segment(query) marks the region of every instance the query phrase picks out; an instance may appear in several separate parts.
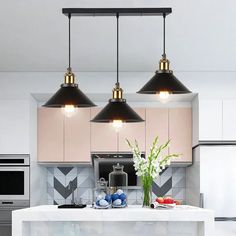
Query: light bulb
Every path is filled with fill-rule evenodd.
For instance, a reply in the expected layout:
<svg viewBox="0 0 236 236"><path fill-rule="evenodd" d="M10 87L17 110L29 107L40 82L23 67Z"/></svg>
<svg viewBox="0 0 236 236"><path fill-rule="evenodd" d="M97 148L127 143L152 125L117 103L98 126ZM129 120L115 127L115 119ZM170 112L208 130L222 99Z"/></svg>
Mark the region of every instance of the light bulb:
<svg viewBox="0 0 236 236"><path fill-rule="evenodd" d="M75 111L75 106L73 105L65 105L62 109L64 114L68 117L70 117L74 115Z"/></svg>
<svg viewBox="0 0 236 236"><path fill-rule="evenodd" d="M168 91L160 91L159 96L161 100L167 100L169 98L170 94Z"/></svg>
<svg viewBox="0 0 236 236"><path fill-rule="evenodd" d="M123 123L122 120L113 120L112 124L113 126L116 130L116 131L120 131L119 130L122 126Z"/></svg>

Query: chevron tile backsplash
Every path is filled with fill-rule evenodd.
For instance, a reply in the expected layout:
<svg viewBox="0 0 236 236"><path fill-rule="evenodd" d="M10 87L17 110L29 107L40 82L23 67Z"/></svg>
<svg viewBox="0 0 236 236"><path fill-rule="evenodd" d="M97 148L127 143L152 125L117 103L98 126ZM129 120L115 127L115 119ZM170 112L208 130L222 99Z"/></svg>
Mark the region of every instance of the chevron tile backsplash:
<svg viewBox="0 0 236 236"><path fill-rule="evenodd" d="M71 203L72 196L69 187L70 180L71 181L73 189L75 189L75 198L77 198L77 201L88 204L92 204L93 192L93 188L95 187L93 171L93 167L47 167L47 188L48 204L67 204ZM171 167L164 170L161 174L153 183L153 199L157 196L164 196L168 195L173 197L178 200L180 200L185 204L186 180L186 168ZM142 204L142 190L129 190L128 195L128 204Z"/></svg>

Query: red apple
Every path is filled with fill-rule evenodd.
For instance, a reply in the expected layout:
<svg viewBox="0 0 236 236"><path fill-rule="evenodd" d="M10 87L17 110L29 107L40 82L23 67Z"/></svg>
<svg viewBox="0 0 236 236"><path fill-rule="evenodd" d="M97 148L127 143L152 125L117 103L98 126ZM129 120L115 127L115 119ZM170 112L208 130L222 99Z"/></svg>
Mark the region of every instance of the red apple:
<svg viewBox="0 0 236 236"><path fill-rule="evenodd" d="M164 202L164 198L162 197L157 197L156 200L156 202L160 203L158 204L163 204Z"/></svg>
<svg viewBox="0 0 236 236"><path fill-rule="evenodd" d="M174 203L174 199L170 197L166 197L165 199L164 197L164 204L173 204Z"/></svg>

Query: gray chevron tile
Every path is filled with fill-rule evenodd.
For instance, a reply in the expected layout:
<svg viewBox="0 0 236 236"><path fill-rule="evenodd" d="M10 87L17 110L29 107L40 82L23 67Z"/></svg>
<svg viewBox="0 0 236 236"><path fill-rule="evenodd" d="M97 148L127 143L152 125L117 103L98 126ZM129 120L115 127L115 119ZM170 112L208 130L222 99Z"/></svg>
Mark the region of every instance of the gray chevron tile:
<svg viewBox="0 0 236 236"><path fill-rule="evenodd" d="M78 176L82 175L91 176L93 173L93 169L90 167L77 167Z"/></svg>
<svg viewBox="0 0 236 236"><path fill-rule="evenodd" d="M78 169L75 167L74 167L67 173L66 177L76 177L78 173Z"/></svg>
<svg viewBox="0 0 236 236"><path fill-rule="evenodd" d="M53 175L54 173L54 167L48 167L47 169L48 173L49 173Z"/></svg>
<svg viewBox="0 0 236 236"><path fill-rule="evenodd" d="M81 175L79 176L78 177L78 183L77 181L78 187L84 187L91 188L93 187L93 183L91 183L95 181L90 178L92 177L86 176Z"/></svg>
<svg viewBox="0 0 236 236"><path fill-rule="evenodd" d="M68 188L69 181L72 181L75 189L75 198L79 199L83 202L93 202L93 189L95 185L93 169L92 167L62 167L47 167L47 200L48 204L61 204L70 203L72 197L71 192ZM152 188L153 192L153 200L158 196L171 196L181 201L185 201L185 197L186 188L185 184L186 180L186 168L168 167L154 180ZM131 190L127 192L128 200L128 204L142 204L142 197L143 193L142 190Z"/></svg>
<svg viewBox="0 0 236 236"><path fill-rule="evenodd" d="M54 198L54 188L50 187L48 189L47 187L47 192L48 196L51 196L49 197Z"/></svg>
<svg viewBox="0 0 236 236"><path fill-rule="evenodd" d="M56 177L54 177L54 187L57 192L61 195L62 195L65 200L71 193L71 189L70 191L69 186L68 184L66 187L58 181ZM72 181L72 185L75 190L76 190L77 186L77 177L73 180Z"/></svg>
<svg viewBox="0 0 236 236"><path fill-rule="evenodd" d="M168 178L170 179L166 181L164 185L163 183L163 185L159 187L157 184L153 183L152 188L153 193L157 196L164 196L172 187L172 178Z"/></svg>
<svg viewBox="0 0 236 236"><path fill-rule="evenodd" d="M59 170L65 175L66 175L74 168L72 167L58 167Z"/></svg>
<svg viewBox="0 0 236 236"><path fill-rule="evenodd" d="M183 188L173 188L172 190L172 194L173 198L181 200L179 199L185 199L185 189Z"/></svg>
<svg viewBox="0 0 236 236"><path fill-rule="evenodd" d="M186 180L185 177L181 176L173 176L172 179L172 187L174 188L178 188L176 187L181 188L185 188L186 184Z"/></svg>
<svg viewBox="0 0 236 236"><path fill-rule="evenodd" d="M186 171L186 168L182 167L173 167L172 169L173 173L173 177L175 175L185 175Z"/></svg>

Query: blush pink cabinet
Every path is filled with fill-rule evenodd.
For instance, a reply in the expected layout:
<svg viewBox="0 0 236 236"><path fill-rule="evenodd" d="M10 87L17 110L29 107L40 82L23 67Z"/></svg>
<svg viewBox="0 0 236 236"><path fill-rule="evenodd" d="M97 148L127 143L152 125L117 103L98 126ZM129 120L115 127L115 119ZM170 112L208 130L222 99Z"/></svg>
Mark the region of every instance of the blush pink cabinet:
<svg viewBox="0 0 236 236"><path fill-rule="evenodd" d="M118 144L118 148L120 152L131 152L131 150L129 146L127 145L126 140L127 139L132 142L134 142L135 138L138 141L139 147L142 152L145 152L145 120L144 122L130 123L124 123L118 134L119 140ZM133 108L140 116L144 120L146 119L145 110L145 108Z"/></svg>
<svg viewBox="0 0 236 236"><path fill-rule="evenodd" d="M169 137L171 140L171 142L169 150L170 153L176 153L183 154L178 158L173 160L173 162L192 162L192 109L190 108L172 108L170 109L169 110Z"/></svg>
<svg viewBox="0 0 236 236"><path fill-rule="evenodd" d="M117 133L111 123L97 123L91 122L91 151L94 152L117 152L118 137ZM91 108L91 119L93 119L96 115L103 108Z"/></svg>
<svg viewBox="0 0 236 236"><path fill-rule="evenodd" d="M78 108L76 112L73 116L69 118L65 116L60 108L39 108L38 111L38 162L73 162L86 163L91 162L90 155L90 109L86 108Z"/></svg>
<svg viewBox="0 0 236 236"><path fill-rule="evenodd" d="M149 154L153 141L157 135L158 137L158 145L161 145L168 141L169 138L168 135L169 126L168 121L168 108L146 108L146 154ZM165 152L164 150L164 154L168 154L168 150L167 148Z"/></svg>
<svg viewBox="0 0 236 236"><path fill-rule="evenodd" d="M61 109L49 108L39 108L38 111L38 118L37 141L37 151L38 161L41 162L62 162L64 159L63 151L64 149L64 128L63 130L64 117L61 112Z"/></svg>
<svg viewBox="0 0 236 236"><path fill-rule="evenodd" d="M65 117L64 132L65 132L64 137L64 160L67 162L83 162L87 163L91 162L90 153L90 108L78 108L75 114L71 117Z"/></svg>

